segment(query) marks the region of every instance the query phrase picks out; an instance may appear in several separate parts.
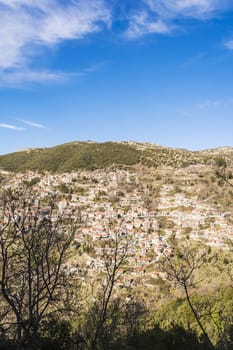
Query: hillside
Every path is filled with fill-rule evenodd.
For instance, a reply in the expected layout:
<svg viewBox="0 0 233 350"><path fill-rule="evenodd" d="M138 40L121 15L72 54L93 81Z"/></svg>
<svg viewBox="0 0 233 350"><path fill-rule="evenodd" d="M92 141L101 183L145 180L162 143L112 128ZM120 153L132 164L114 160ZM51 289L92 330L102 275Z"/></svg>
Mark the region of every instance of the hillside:
<svg viewBox="0 0 233 350"><path fill-rule="evenodd" d="M107 320L111 324L113 315L119 338L110 336L117 344L106 349L153 349L145 345L149 340L157 348L156 342L165 331L174 333L173 326L178 332L177 339L183 339L187 331L192 331L198 341L203 336L192 315L181 285L168 277L168 266L162 263L171 261L177 269L188 274L193 262L201 260L201 264L194 268L190 279L191 303L203 311L203 324L215 345L221 340L213 315L217 316L220 325L224 330L226 318L229 325L233 324L232 311L232 253L229 249L233 236L233 168L231 163L233 152L232 148L221 148L195 152L179 149L172 149L147 143L124 142L114 143L75 142L51 148L26 150L0 157L1 167L18 172L0 171L2 208L0 218L9 213L5 208L6 195L13 196L9 203L13 216L17 221L15 226L16 239L28 238L33 253L45 251L43 238L38 240L39 248L34 244L36 235L45 232L44 239L56 237L49 223L49 232L42 230L41 222L47 222L52 204L51 222L57 224L57 217L63 228L73 218L78 220L74 238L64 261L64 268L61 275L65 290L59 293L62 299L59 303L72 306L76 316L60 315L65 319L70 330L67 335L71 343L77 328L83 338L92 326L91 320L95 320L96 306L101 306L110 271L114 271L115 261L120 262L112 291ZM20 249L23 245L16 243L14 247L16 254L9 253L14 268L11 273L18 289L22 284L19 274L27 277L27 267L22 267ZM137 348L126 345L128 341L132 344L132 339L127 339L128 317L136 318L137 325L145 327L145 336ZM165 341L168 337L173 345L173 339L166 333L162 338L163 349L172 348ZM188 345L181 348L175 343L177 349L203 350L208 348ZM24 228L24 220L20 219L25 212L31 223ZM223 171L229 181L224 181L217 175L217 171ZM26 198L31 209L23 210ZM35 254L32 266L37 266L38 258ZM64 327L65 323L61 323L62 343ZM5 239L12 238L5 230ZM153 324L158 325L154 336ZM31 225L33 213L36 224ZM19 227L23 228L22 235L18 234ZM228 167L222 166L226 158ZM38 221L39 231L34 231ZM139 336L144 337L139 327ZM132 330L130 325L129 332L131 338ZM215 350L223 350L216 345ZM42 171L23 171L27 169ZM69 345L64 348L74 348Z"/></svg>
<svg viewBox="0 0 233 350"><path fill-rule="evenodd" d="M195 152L179 149L173 149L147 143L125 142L107 142L103 143L85 142L73 142L49 148L41 148L22 151L0 156L0 167L5 170L11 171L22 172L26 170L32 170L58 172L63 172L81 169L93 170L96 169L102 169L112 165L122 165L129 166L138 164L142 164L151 167L157 167L161 165L171 166L176 168L185 167L192 164L205 164L208 159L216 158L220 152L226 153L221 150L210 150L202 152ZM226 154L232 156L232 149L227 149Z"/></svg>

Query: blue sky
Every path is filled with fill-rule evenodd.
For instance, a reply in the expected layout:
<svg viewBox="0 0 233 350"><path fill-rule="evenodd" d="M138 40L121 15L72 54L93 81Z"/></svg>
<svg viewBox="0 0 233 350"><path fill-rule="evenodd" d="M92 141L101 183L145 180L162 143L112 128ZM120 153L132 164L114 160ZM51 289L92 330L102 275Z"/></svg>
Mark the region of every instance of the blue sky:
<svg viewBox="0 0 233 350"><path fill-rule="evenodd" d="M192 149L196 150L227 145L233 146L233 4L231 0L52 0L0 0L0 154L30 147L46 147L75 140L114 141L126 140L147 141L167 146Z"/></svg>

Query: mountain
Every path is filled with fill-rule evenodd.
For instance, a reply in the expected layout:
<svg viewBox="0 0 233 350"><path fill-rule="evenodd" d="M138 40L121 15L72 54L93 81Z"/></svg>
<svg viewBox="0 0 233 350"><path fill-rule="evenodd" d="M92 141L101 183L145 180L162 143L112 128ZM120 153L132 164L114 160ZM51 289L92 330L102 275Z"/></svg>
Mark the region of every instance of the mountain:
<svg viewBox="0 0 233 350"><path fill-rule="evenodd" d="M138 164L142 164L151 167L157 167L162 165L169 166L176 168L185 167L192 164L205 164L219 156L225 156L233 160L233 149L226 147L211 150L201 151L190 151L182 149L174 149L149 143L125 142L113 142L97 143L88 141L86 142L72 142L49 148L28 149L1 156L0 157L0 168L9 171L23 172L26 170L32 170L58 172L64 172L81 169L86 169L91 170L98 169L102 169L112 165L123 166L130 166Z"/></svg>

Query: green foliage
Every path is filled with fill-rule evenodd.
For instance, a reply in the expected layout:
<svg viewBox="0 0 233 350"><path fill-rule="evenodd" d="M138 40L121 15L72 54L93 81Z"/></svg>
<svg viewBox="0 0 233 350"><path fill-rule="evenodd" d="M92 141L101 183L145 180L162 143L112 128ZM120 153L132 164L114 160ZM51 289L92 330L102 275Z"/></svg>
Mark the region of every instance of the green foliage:
<svg viewBox="0 0 233 350"><path fill-rule="evenodd" d="M59 191L62 193L66 194L70 193L70 190L68 186L64 183L62 183L62 184L58 186Z"/></svg>
<svg viewBox="0 0 233 350"><path fill-rule="evenodd" d="M223 157L220 156L216 158L215 163L217 167L221 167L226 168L227 164L226 159Z"/></svg>
<svg viewBox="0 0 233 350"><path fill-rule="evenodd" d="M40 182L40 178L38 177L36 177L34 178L29 181L24 181L24 184L28 187L32 187Z"/></svg>
<svg viewBox="0 0 233 350"><path fill-rule="evenodd" d="M102 143L96 143L74 142L50 148L19 152L6 155L0 157L0 167L10 171L24 171L28 169L41 171L62 172L68 172L72 170L83 169L93 170L96 169L104 168L113 164L120 165L133 165L138 163L140 159L140 152L131 146L123 144L110 142Z"/></svg>
<svg viewBox="0 0 233 350"><path fill-rule="evenodd" d="M184 330L184 328L177 326L174 327L169 330L163 330L158 326L154 327L156 328L141 333L135 334L128 340L129 347L125 349L134 350L169 350L185 350L189 349L196 350L206 349L202 343L200 343L197 337L194 332Z"/></svg>
<svg viewBox="0 0 233 350"><path fill-rule="evenodd" d="M203 295L194 294L191 298L193 305L198 308L200 313L202 313L202 322L204 326L214 343L217 343L222 337L224 330L230 329L233 322L233 317L232 313L233 305L233 288L224 288L215 293L210 293ZM175 324L187 330L191 329L201 336L201 334L186 300L184 299L177 299L166 303L154 314L154 323L159 324L162 329L171 329Z"/></svg>
<svg viewBox="0 0 233 350"><path fill-rule="evenodd" d="M72 329L71 325L68 321L62 320L60 321L56 319L52 318L43 323L41 328L40 331L40 343L38 347L42 350L50 349L51 350L65 350L74 348L73 346L74 341L72 333Z"/></svg>
<svg viewBox="0 0 233 350"><path fill-rule="evenodd" d="M83 187L77 186L74 190L76 194L83 196L87 194L88 190L87 189Z"/></svg>
<svg viewBox="0 0 233 350"><path fill-rule="evenodd" d="M22 172L29 169L31 170L57 172L67 172L79 169L87 169L89 170L102 169L112 165L121 166L132 166L140 163L150 167L157 167L161 165L165 165L175 167L182 167L191 164L203 163L206 158L196 152L192 152L184 150L179 150L156 146L147 146L146 144L128 143L119 143L109 142L103 143L77 142L74 142L50 148L38 149L19 152L6 155L0 157L0 166L6 170Z"/></svg>

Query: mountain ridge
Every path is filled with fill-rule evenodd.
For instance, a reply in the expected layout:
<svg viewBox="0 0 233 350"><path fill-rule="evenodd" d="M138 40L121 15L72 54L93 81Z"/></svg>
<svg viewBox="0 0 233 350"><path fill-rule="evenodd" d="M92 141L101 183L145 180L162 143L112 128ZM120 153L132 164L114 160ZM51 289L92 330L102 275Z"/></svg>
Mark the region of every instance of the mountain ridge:
<svg viewBox="0 0 233 350"><path fill-rule="evenodd" d="M233 148L229 147L223 147L198 151L192 151L185 149L167 147L147 142L123 141L114 142L112 141L105 142L83 141L74 141L51 147L39 148L30 148L0 156L0 168L9 171L22 172L28 170L59 172L63 172L81 169L93 170L98 169L102 169L113 165L120 166L132 166L137 164L141 164L149 167L168 166L176 168L189 166L195 164L205 164L212 161L220 156L226 157L233 161Z"/></svg>

